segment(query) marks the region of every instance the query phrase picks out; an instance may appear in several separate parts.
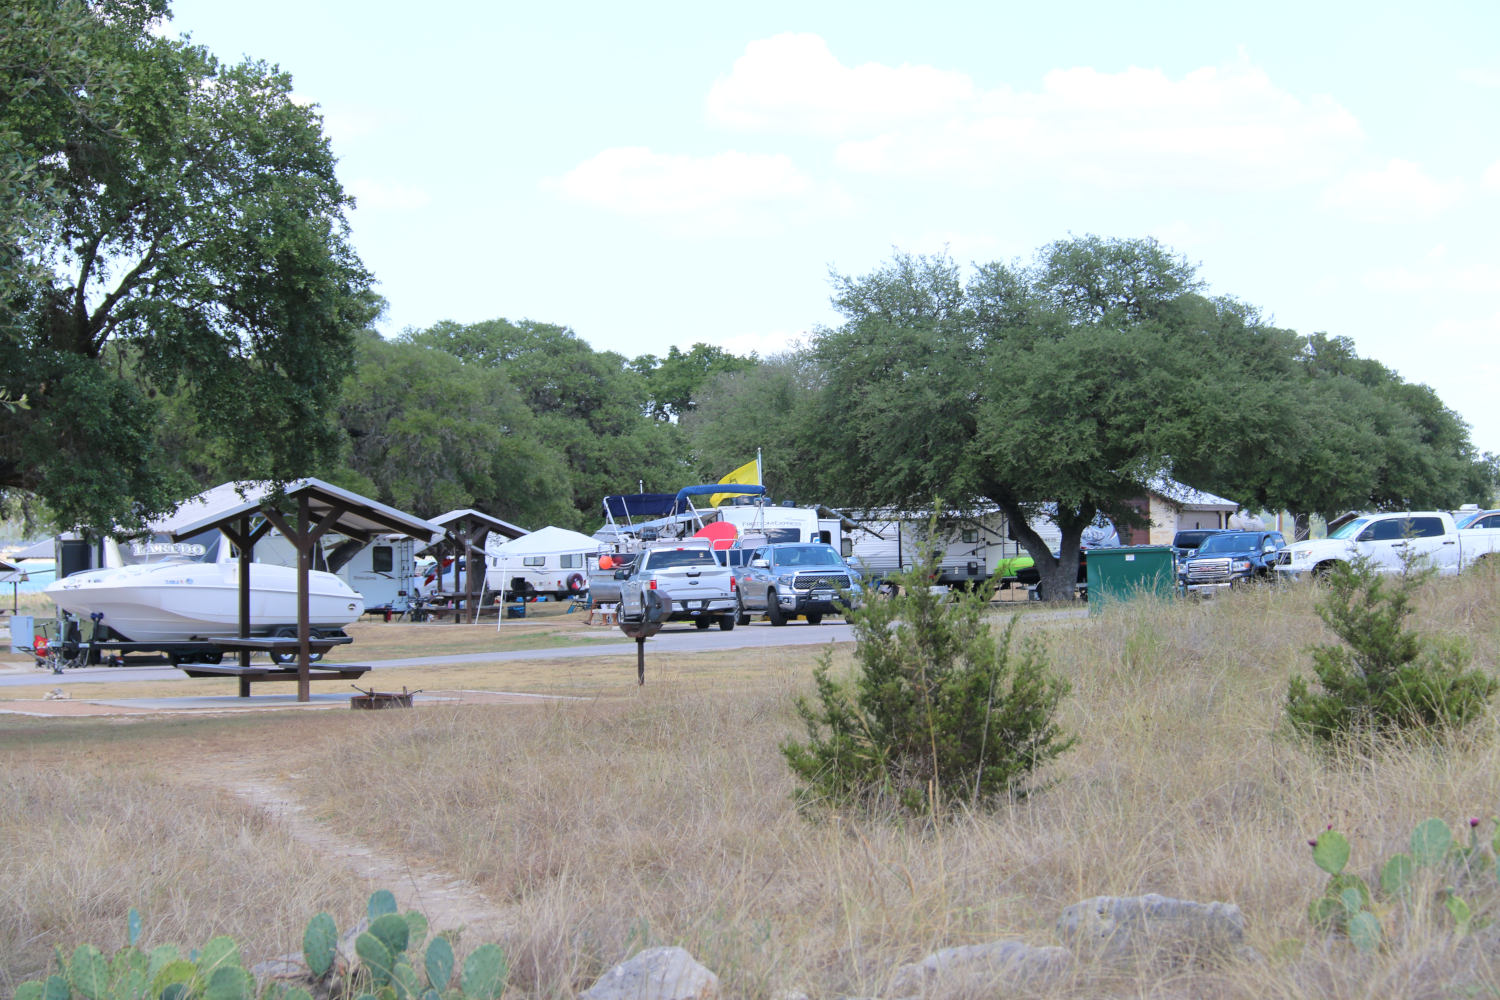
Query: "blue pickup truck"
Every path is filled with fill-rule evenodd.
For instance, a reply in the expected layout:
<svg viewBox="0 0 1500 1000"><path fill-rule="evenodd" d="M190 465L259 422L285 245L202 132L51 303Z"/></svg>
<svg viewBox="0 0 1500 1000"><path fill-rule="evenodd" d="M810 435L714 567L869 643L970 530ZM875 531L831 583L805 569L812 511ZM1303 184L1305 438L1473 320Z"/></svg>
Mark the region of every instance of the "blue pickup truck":
<svg viewBox="0 0 1500 1000"><path fill-rule="evenodd" d="M1224 531L1205 536L1192 555L1178 562L1179 580L1190 593L1210 593L1257 579L1269 579L1273 575L1278 552L1287 545L1280 531Z"/></svg>

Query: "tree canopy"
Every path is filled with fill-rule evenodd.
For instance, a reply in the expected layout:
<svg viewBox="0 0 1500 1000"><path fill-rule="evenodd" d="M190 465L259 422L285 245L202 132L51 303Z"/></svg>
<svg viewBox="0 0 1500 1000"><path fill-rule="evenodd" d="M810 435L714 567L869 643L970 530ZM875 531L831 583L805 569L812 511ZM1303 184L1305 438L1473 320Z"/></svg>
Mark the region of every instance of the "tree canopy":
<svg viewBox="0 0 1500 1000"><path fill-rule="evenodd" d="M192 488L179 469L153 459L164 397L173 397L208 448L232 460L236 476L288 478L320 470L336 455L340 438L332 417L338 386L353 363L354 335L377 314L369 277L350 244L345 214L351 203L339 183L317 109L293 100L290 76L253 59L225 67L203 48L151 34L167 10L163 0L16 0L0 35L0 200L6 210L0 263L0 390L30 406L11 415L0 432L0 489L29 491L44 498L62 523L105 526L168 509Z"/></svg>
<svg viewBox="0 0 1500 1000"><path fill-rule="evenodd" d="M1100 514L1126 525L1140 523L1135 503L1152 480L1165 474L1257 506L1327 513L1360 506L1450 505L1486 498L1492 470L1473 454L1464 425L1425 387L1406 384L1382 366L1356 358L1347 342L1304 336L1266 324L1255 310L1230 298L1205 298L1193 267L1152 240L1109 240L1091 236L1059 241L1041 249L1032 262L979 264L968 281L952 259L899 254L866 276L834 278L834 301L845 322L816 332L808 351L796 360L711 382L689 429L699 447L736 445L751 426L799 457L787 481L836 505L925 507L935 500L962 507L986 503L1000 506L1052 593L1071 593L1082 531ZM1035 529L1041 516L1054 520L1062 535L1060 552L1052 552ZM774 405L777 420L753 419Z"/></svg>

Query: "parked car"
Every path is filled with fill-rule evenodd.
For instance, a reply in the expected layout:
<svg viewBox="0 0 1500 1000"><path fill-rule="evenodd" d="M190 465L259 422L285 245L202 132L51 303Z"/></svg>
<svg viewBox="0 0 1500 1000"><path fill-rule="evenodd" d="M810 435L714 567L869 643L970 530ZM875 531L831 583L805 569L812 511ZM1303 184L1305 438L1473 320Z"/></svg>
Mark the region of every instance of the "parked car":
<svg viewBox="0 0 1500 1000"><path fill-rule="evenodd" d="M780 626L798 615L805 616L809 624L819 624L826 614L842 614L845 601L858 602L862 589L858 575L832 545L817 543L778 543L765 545L753 551L747 564L737 572L738 622L747 625L753 612L764 612L773 626Z"/></svg>
<svg viewBox="0 0 1500 1000"><path fill-rule="evenodd" d="M1273 531L1224 531L1214 533L1202 539L1192 554L1178 563L1178 579L1190 593L1211 593L1253 580L1265 580L1273 575L1278 552L1287 545L1281 533Z"/></svg>
<svg viewBox="0 0 1500 1000"><path fill-rule="evenodd" d="M1288 546L1277 560L1277 572L1293 575L1310 574L1319 575L1341 562L1347 563L1358 557L1367 558L1379 572L1401 572L1410 561L1433 568L1439 575L1453 575L1500 550L1500 532L1484 528L1470 528L1460 531L1449 513L1441 511L1362 514L1341 525L1326 538L1296 542Z"/></svg>
<svg viewBox="0 0 1500 1000"><path fill-rule="evenodd" d="M1203 529L1183 529L1176 532L1172 544L1174 555L1179 565L1194 554L1205 539L1214 535L1225 533L1229 529Z"/></svg>
<svg viewBox="0 0 1500 1000"><path fill-rule="evenodd" d="M1463 512L1461 516L1457 515L1457 526L1459 530L1464 531L1474 530L1479 531L1500 531L1500 510L1481 510Z"/></svg>

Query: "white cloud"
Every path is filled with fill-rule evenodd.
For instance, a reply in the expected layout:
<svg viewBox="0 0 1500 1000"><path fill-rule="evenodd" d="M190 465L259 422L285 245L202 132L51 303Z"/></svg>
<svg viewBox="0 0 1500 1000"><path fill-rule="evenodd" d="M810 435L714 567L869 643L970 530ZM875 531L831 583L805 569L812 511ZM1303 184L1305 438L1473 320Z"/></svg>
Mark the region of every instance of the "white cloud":
<svg viewBox="0 0 1500 1000"><path fill-rule="evenodd" d="M834 57L824 40L817 35L787 33L749 43L729 75L714 82L706 101L709 118L724 126L740 130L842 135L865 132L897 122L948 113L974 100L974 86L965 74L921 66L891 67L873 63L847 68Z"/></svg>
<svg viewBox="0 0 1500 1000"><path fill-rule="evenodd" d="M1500 88L1500 69L1494 68L1467 68L1458 71L1458 78L1463 82L1483 88Z"/></svg>
<svg viewBox="0 0 1500 1000"><path fill-rule="evenodd" d="M1496 161L1487 168L1482 175L1481 184L1483 188L1489 191L1493 191L1500 192L1500 161Z"/></svg>
<svg viewBox="0 0 1500 1000"><path fill-rule="evenodd" d="M407 211L425 208L432 201L429 193L422 188L360 177L350 182L345 190L356 199L358 210Z"/></svg>
<svg viewBox="0 0 1500 1000"><path fill-rule="evenodd" d="M776 211L785 209L810 210L820 202L837 204L838 192L816 192L810 178L796 168L788 156L726 152L703 158L657 153L643 147L622 147L602 151L558 179L545 180L542 186L576 202L595 205L623 215L651 218L678 232L775 228L781 223Z"/></svg>
<svg viewBox="0 0 1500 1000"><path fill-rule="evenodd" d="M1328 97L1302 99L1279 88L1243 54L1225 66L1199 68L1176 80L1157 69L1131 68L1114 74L1083 67L1047 73L1039 90L979 89L967 75L926 66L842 65L817 35L783 35L751 43L728 76L717 81L707 99L711 119L732 128L800 134L810 132L841 140L836 161L847 170L872 174L964 176L979 181L1044 177L1109 188L1273 189L1330 176L1363 136L1354 116Z"/></svg>
<svg viewBox="0 0 1500 1000"><path fill-rule="evenodd" d="M991 234L961 232L957 231L925 232L909 240L898 240L894 243L905 251L921 254L936 254L945 250L956 261L965 262L969 261L988 262L1007 256L1000 240Z"/></svg>
<svg viewBox="0 0 1500 1000"><path fill-rule="evenodd" d="M1452 205L1464 192L1460 181L1439 181L1424 172L1418 164L1394 158L1381 170L1349 173L1323 191L1321 206L1360 221L1377 222L1421 221L1431 219Z"/></svg>
<svg viewBox="0 0 1500 1000"><path fill-rule="evenodd" d="M1362 276L1361 283L1368 289L1385 293L1417 293L1440 292L1447 294L1469 295L1492 301L1500 292L1500 265L1484 260L1475 260L1450 254L1446 245L1438 244L1427 251L1419 262L1411 265L1398 265L1370 270Z"/></svg>
<svg viewBox="0 0 1500 1000"><path fill-rule="evenodd" d="M776 355L795 351L805 346L808 338L808 332L772 331L752 331L726 335L714 338L714 344L733 354L743 357L753 353L764 359ZM678 345L685 351L690 349L690 345Z"/></svg>

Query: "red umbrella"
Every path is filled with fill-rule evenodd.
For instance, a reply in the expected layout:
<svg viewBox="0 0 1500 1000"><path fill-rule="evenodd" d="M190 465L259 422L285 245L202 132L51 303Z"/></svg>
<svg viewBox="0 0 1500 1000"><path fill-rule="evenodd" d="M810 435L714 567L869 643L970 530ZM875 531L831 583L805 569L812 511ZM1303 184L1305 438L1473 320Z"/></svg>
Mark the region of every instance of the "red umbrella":
<svg viewBox="0 0 1500 1000"><path fill-rule="evenodd" d="M695 533L694 537L711 539L713 549L727 549L732 547L738 535L738 530L734 524L722 521L716 521L706 525Z"/></svg>

